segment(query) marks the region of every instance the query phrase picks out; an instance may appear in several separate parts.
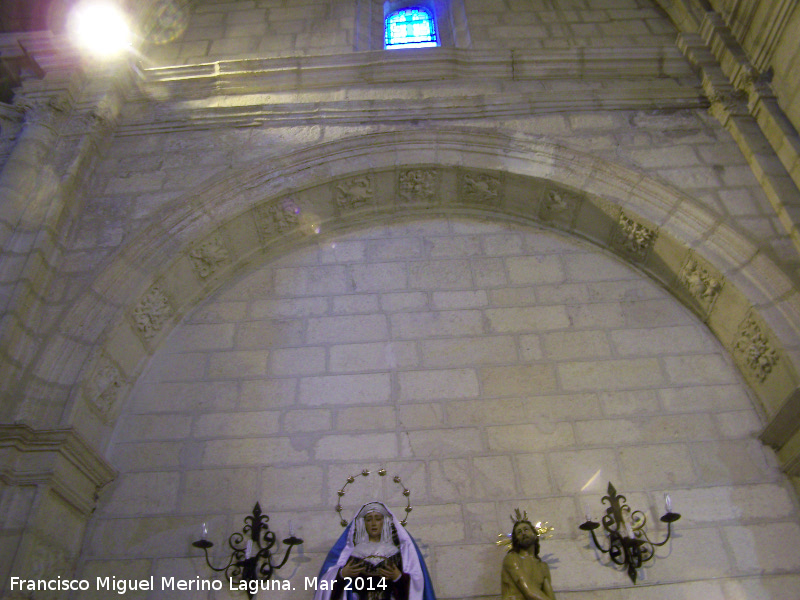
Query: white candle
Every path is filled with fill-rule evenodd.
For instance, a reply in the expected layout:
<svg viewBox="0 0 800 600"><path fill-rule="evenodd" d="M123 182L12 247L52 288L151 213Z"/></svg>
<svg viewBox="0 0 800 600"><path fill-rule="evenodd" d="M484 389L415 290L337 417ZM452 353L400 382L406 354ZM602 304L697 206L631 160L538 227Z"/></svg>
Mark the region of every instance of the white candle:
<svg viewBox="0 0 800 600"><path fill-rule="evenodd" d="M670 496L667 492L667 494L665 494L665 504L667 512L671 512L672 509L672 505Z"/></svg>
<svg viewBox="0 0 800 600"><path fill-rule="evenodd" d="M293 536L293 524L291 519L289 522L289 531L290 537Z"/></svg>
<svg viewBox="0 0 800 600"><path fill-rule="evenodd" d="M207 540L208 534L207 526L205 522L202 523L201 532L201 540Z"/></svg>
<svg viewBox="0 0 800 600"><path fill-rule="evenodd" d="M592 520L591 519L589 505L587 504L585 504L585 519L587 522Z"/></svg>

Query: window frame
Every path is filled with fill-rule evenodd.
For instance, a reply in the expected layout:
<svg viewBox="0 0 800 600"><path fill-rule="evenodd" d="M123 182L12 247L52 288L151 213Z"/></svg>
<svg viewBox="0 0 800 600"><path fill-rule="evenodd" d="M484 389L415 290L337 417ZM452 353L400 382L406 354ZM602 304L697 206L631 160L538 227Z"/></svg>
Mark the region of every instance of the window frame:
<svg viewBox="0 0 800 600"><path fill-rule="evenodd" d="M427 6L425 2L416 2L412 5L404 6L386 12L386 5L384 8L385 15L384 20L384 41L383 48L389 50L397 50L406 48L433 47L437 47L441 46L441 38L435 12ZM425 13L430 21L433 32L433 40L426 46L415 46L410 43L406 44L402 43L387 45L388 35L389 19L394 15L407 10L417 10Z"/></svg>

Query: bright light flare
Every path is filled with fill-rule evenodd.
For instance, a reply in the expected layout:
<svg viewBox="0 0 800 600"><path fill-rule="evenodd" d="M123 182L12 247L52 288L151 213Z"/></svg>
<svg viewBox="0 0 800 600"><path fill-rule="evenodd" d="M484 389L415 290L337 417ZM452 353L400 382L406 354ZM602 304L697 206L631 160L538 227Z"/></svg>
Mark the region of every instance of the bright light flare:
<svg viewBox="0 0 800 600"><path fill-rule="evenodd" d="M99 57L112 57L118 55L124 50L130 47L132 34L126 17L122 10L113 2L91 1L79 4L75 7L70 17L70 32L73 39L80 47Z"/></svg>

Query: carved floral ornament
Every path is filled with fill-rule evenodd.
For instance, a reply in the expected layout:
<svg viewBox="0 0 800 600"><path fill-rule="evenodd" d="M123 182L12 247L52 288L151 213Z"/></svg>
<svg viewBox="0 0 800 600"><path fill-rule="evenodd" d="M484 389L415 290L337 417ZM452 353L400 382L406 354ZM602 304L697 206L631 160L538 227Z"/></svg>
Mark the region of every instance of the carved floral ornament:
<svg viewBox="0 0 800 600"><path fill-rule="evenodd" d="M778 362L779 356L761 325L751 316L742 322L737 333L734 349L734 353L749 371L762 384Z"/></svg>
<svg viewBox="0 0 800 600"><path fill-rule="evenodd" d="M485 174L471 174L467 173L462 176L461 181L462 184L461 189L462 201L468 203L495 205L499 204L500 199L501 179Z"/></svg>
<svg viewBox="0 0 800 600"><path fill-rule="evenodd" d="M645 260L650 251L654 245L658 230L649 228L620 212L619 220L612 234L611 245L632 257L633 259L641 262Z"/></svg>
<svg viewBox="0 0 800 600"><path fill-rule="evenodd" d="M370 205L374 203L375 193L372 176L367 174L342 180L334 186L334 200L337 207L343 210L356 210Z"/></svg>
<svg viewBox="0 0 800 600"><path fill-rule="evenodd" d="M402 201L409 203L430 203L434 201L436 195L438 174L436 170L430 169L413 169L402 171L399 176L399 195Z"/></svg>
<svg viewBox="0 0 800 600"><path fill-rule="evenodd" d="M145 339L149 339L155 336L162 328L165 322L172 316L174 312L167 297L158 285L153 285L141 299L133 310L133 319L136 326L139 331Z"/></svg>
<svg viewBox="0 0 800 600"><path fill-rule="evenodd" d="M230 262L230 257L221 236L217 234L202 244L190 251L189 256L195 271L201 279L206 279L217 271L218 267L226 263Z"/></svg>
<svg viewBox="0 0 800 600"><path fill-rule="evenodd" d="M286 232L298 226L299 222L300 209L296 202L290 198L285 198L276 202L269 202L258 205L255 209L255 222L258 233L262 243L266 243L268 239Z"/></svg>
<svg viewBox="0 0 800 600"><path fill-rule="evenodd" d="M693 299L697 301L707 314L710 314L721 292L724 282L722 276L715 272L709 267L703 265L695 258L690 255L678 275L679 284L684 288Z"/></svg>

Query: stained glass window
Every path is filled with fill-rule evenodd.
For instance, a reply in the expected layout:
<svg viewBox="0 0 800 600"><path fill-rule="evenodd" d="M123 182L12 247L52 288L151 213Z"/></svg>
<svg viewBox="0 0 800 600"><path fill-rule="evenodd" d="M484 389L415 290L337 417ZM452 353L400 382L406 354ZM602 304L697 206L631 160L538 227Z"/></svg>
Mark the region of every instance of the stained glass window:
<svg viewBox="0 0 800 600"><path fill-rule="evenodd" d="M407 8L393 12L385 20L385 48L434 47L439 45L437 40L435 24L431 14L427 9L416 7L418 8Z"/></svg>

